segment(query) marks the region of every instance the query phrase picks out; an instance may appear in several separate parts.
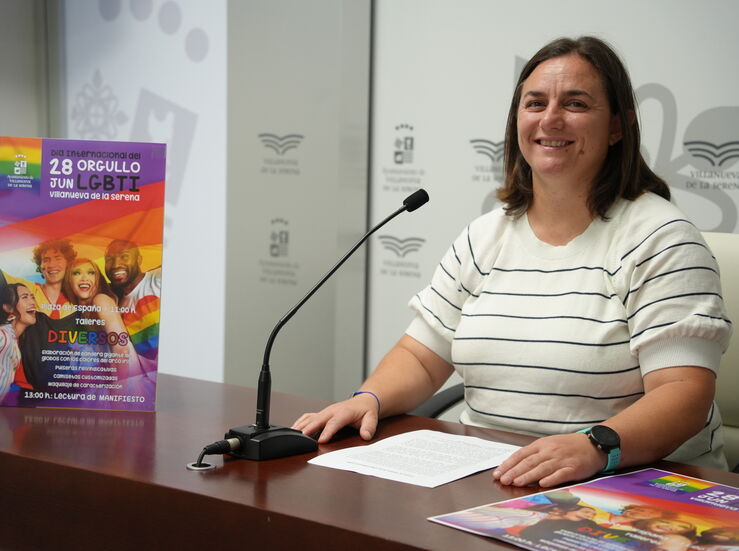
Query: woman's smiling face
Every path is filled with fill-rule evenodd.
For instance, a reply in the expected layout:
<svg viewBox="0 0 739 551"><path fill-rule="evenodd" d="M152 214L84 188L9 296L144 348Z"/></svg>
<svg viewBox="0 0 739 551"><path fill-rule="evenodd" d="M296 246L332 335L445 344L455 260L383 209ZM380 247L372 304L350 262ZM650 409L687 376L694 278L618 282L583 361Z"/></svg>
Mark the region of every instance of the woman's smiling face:
<svg viewBox="0 0 739 551"><path fill-rule="evenodd" d="M517 117L518 141L522 155L531 167L534 185L560 182L575 183L590 186L600 172L610 146L621 138L619 118L611 112L608 99L599 74L588 61L574 53L546 60L538 65L523 83Z"/></svg>
<svg viewBox="0 0 739 551"><path fill-rule="evenodd" d="M18 302L15 307L15 314L17 322L27 326L32 325L36 323L36 310L37 308L34 296L28 288L22 285L17 287Z"/></svg>
<svg viewBox="0 0 739 551"><path fill-rule="evenodd" d="M89 303L97 293L98 289L98 274L93 265L89 261L73 267L70 274L70 280L73 291L82 304Z"/></svg>

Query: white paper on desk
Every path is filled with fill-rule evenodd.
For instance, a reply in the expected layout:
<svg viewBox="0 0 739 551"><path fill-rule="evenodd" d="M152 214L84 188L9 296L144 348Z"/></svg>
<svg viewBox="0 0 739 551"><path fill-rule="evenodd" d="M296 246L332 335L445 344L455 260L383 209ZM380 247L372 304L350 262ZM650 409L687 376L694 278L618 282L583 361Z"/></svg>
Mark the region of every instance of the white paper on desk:
<svg viewBox="0 0 739 551"><path fill-rule="evenodd" d="M520 447L494 442L474 437L450 434L427 430L418 430L387 438L370 445L355 447L322 454L308 461L311 464L344 470L432 488L477 472L497 466Z"/></svg>

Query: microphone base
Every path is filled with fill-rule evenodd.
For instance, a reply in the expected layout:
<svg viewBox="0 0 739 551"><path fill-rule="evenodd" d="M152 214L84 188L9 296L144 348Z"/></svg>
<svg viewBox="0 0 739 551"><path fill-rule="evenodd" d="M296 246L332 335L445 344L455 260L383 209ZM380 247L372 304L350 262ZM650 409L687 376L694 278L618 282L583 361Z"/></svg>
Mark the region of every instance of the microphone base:
<svg viewBox="0 0 739 551"><path fill-rule="evenodd" d="M317 451L318 444L315 440L294 429L273 425L266 429L261 429L254 425L247 425L229 429L224 438L238 438L241 443L240 448L228 453L233 457L257 461L273 459Z"/></svg>

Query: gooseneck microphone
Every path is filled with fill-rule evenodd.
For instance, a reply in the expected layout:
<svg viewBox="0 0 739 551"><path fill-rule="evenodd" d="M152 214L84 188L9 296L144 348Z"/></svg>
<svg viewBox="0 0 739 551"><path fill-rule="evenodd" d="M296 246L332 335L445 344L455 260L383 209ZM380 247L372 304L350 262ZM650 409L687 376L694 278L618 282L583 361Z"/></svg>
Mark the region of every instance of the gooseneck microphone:
<svg viewBox="0 0 739 551"><path fill-rule="evenodd" d="M271 385L271 376L269 362L272 347L279 331L312 296L371 235L404 211L413 212L429 201L429 196L425 190L419 189L404 200L402 206L371 229L307 292L305 296L280 319L269 336L264 353L262 366L259 377L257 391L256 424L242 426L230 429L225 435L225 439L205 446L197 462L188 464L188 468L196 471L213 467L201 461L206 454L227 453L238 458L254 460L265 460L311 452L317 450L317 442L299 430L269 424Z"/></svg>

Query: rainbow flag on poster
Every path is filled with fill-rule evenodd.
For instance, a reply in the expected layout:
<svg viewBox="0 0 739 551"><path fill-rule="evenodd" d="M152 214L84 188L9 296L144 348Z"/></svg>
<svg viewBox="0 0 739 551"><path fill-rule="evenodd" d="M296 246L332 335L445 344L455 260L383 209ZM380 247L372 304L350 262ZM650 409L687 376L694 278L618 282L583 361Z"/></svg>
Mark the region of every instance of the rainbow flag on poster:
<svg viewBox="0 0 739 551"><path fill-rule="evenodd" d="M153 411L155 406L161 290L166 145L162 144L0 137L0 405Z"/></svg>
<svg viewBox="0 0 739 551"><path fill-rule="evenodd" d="M595 551L649 551L655 549L681 551L720 551L739 550L739 488L732 487L658 469L645 469L636 472L606 477L571 486L429 518L434 522L507 542L532 551L579 549Z"/></svg>

